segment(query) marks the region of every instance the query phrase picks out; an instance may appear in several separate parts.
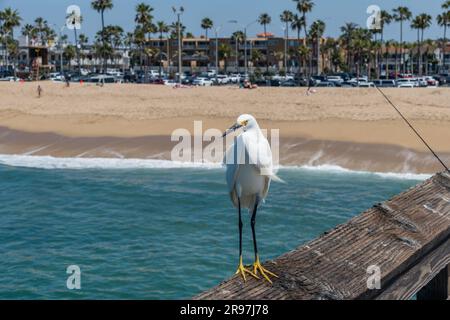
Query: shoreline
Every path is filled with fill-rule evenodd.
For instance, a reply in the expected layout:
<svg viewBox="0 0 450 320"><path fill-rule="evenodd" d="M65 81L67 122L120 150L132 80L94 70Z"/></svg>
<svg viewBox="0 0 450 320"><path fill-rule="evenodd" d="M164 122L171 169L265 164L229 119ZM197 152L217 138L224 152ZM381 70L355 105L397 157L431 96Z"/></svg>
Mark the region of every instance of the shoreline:
<svg viewBox="0 0 450 320"><path fill-rule="evenodd" d="M319 88L314 95L306 96L304 88L261 88L257 90L242 90L230 87L175 89L164 86L146 85L113 84L100 87L89 84L73 84L67 89L63 83L39 82L44 89L42 98L36 98L36 83L0 83L0 154L23 154L60 157L86 157L127 158L169 160L171 151L178 142L171 142L171 135L174 130L183 128L196 135L202 135L212 127L222 132L233 124L240 114L247 113L254 115L263 130L278 129L280 137L280 164L285 165L331 165L358 171L427 173L440 171L441 167L422 143L376 90L368 88ZM450 105L450 88L388 89L384 90L443 160L450 164ZM194 132L194 121L202 121L200 132Z"/></svg>
<svg viewBox="0 0 450 320"><path fill-rule="evenodd" d="M440 165L432 155L424 151L417 151L403 147L389 145L307 139L294 137L281 137L279 163L283 166L308 166L312 167L329 166L334 166L354 171L389 173L429 174L441 170ZM171 160L171 150L179 141L172 142L169 136L146 136L133 138L113 137L68 137L52 133L29 133L0 127L0 155L48 156L59 158L87 158L161 160ZM450 162L450 151L439 154L444 161ZM204 147L208 145L205 141Z"/></svg>

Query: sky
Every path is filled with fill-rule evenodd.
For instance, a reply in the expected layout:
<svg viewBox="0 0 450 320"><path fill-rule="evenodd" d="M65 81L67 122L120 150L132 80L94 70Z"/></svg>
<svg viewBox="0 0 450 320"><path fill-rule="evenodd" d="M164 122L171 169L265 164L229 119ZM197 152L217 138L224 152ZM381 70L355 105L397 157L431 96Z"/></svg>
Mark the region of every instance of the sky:
<svg viewBox="0 0 450 320"><path fill-rule="evenodd" d="M187 31L200 35L205 33L200 26L201 19L205 17L211 18L217 26L221 26L218 36L228 36L233 32L256 20L261 13L270 13L272 21L267 30L281 37L284 33L279 17L283 10L295 11L295 3L291 0L172 0L113 0L114 8L105 15L106 24L115 24L120 25L127 31L134 30L134 18L136 4L142 2L149 4L155 9L153 13L156 21L162 20L170 24L176 19L172 11L172 6L182 6L186 9L182 17L182 23L187 26ZM365 27L369 16L366 12L369 5L377 5L383 10L391 11L393 7L408 6L414 15L426 12L434 17L441 12L440 6L445 0L314 0L315 7L308 17L308 25L315 20L320 19L326 22L326 29L325 36L335 37L339 35L341 26L347 22L353 22ZM64 26L67 6L74 5L79 5L84 20L81 33L87 34L92 41L95 34L101 27L100 15L90 7L90 0L0 0L0 10L6 7L11 7L18 10L23 20L22 24L31 23L36 17L41 16L47 20L54 28ZM398 22L386 27L386 39L399 39L400 29ZM425 38L438 38L443 36L443 31L434 22L433 26L425 32ZM416 40L416 31L411 30L408 23L404 30L404 37L407 42ZM249 37L262 32L262 27L255 23L248 28ZM237 20L238 24L229 23L230 20ZM210 37L214 33L210 30Z"/></svg>

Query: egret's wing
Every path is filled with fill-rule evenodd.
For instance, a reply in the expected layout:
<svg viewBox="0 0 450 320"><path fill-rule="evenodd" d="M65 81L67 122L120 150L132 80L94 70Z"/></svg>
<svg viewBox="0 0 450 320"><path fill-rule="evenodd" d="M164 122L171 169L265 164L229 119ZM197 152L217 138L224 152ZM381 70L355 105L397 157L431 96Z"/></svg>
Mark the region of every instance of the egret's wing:
<svg viewBox="0 0 450 320"><path fill-rule="evenodd" d="M272 154L270 146L267 140L264 136L260 135L251 134L243 133L243 142L245 146L248 157L249 163L255 165L259 169L261 174L271 176L273 173Z"/></svg>

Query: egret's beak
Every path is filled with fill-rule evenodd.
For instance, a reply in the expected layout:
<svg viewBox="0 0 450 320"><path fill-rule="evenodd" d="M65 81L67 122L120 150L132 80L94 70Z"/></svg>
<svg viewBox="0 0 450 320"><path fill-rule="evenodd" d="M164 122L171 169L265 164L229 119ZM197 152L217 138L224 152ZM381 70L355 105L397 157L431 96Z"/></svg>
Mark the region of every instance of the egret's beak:
<svg viewBox="0 0 450 320"><path fill-rule="evenodd" d="M222 137L223 138L227 136L229 134L233 132L242 127L242 125L237 123L233 125L233 126L226 130Z"/></svg>

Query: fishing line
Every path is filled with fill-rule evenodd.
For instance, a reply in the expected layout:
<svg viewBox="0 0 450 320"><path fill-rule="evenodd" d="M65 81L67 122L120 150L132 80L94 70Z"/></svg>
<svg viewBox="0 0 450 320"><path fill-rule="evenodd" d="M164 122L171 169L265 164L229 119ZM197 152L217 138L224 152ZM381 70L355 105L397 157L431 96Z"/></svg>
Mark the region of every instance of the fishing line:
<svg viewBox="0 0 450 320"><path fill-rule="evenodd" d="M450 170L446 165L434 151L430 146L413 126L393 103L378 86L375 86L376 88L384 97L389 103L397 112L408 125L413 131L420 139L445 169L446 171L450 172Z"/></svg>

